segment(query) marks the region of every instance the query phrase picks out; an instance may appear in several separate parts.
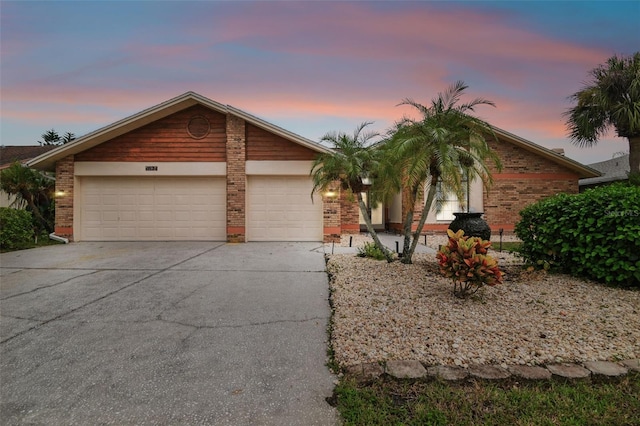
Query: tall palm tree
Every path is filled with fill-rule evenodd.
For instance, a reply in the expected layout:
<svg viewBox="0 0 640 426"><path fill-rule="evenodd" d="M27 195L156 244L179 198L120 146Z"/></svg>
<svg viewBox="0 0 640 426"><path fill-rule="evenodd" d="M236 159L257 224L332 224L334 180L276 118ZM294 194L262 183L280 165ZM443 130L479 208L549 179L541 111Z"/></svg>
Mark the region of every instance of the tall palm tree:
<svg viewBox="0 0 640 426"><path fill-rule="evenodd" d="M377 247L381 249L387 261L393 262L392 253L381 243L372 224L367 207L361 194L369 187L366 181L377 167L378 159L378 152L370 141L380 134L373 132L364 132L365 127L373 123L365 122L358 126L352 136L342 132L329 132L322 137L321 142L327 142L332 144L334 149L333 153L324 153L318 156L313 164L311 172L314 185L313 192L318 190L325 191L339 182L343 190L347 190L356 197L360 211L365 220L368 231L371 235Z"/></svg>
<svg viewBox="0 0 640 426"><path fill-rule="evenodd" d="M629 57L622 57L614 56L608 59L606 63L602 64L590 71L590 79L583 89L573 94L569 98L577 104L565 112L566 122L569 131L569 135L575 144L582 147L595 145L608 129L614 127L619 137L627 138L629 143L629 156L630 174L640 176L640 51Z"/></svg>
<svg viewBox="0 0 640 426"><path fill-rule="evenodd" d="M381 172L386 177L381 181L397 188L388 187L386 191L403 189L403 202L407 212L403 222L404 244L402 263L410 263L425 222L435 198L439 183L444 191L455 193L462 200L464 190L463 181L466 174L469 181L480 178L487 187L491 182L491 177L486 160L492 160L499 171L501 167L500 158L488 147L487 138L496 136L489 124L471 114L480 105L495 106L493 102L479 97L467 103L460 103L461 97L468 86L461 81L457 81L444 92L437 95L428 107L406 98L400 105L408 105L414 107L422 117L416 120L406 118L398 123L385 148L391 161L386 163ZM412 233L415 204L425 185L429 186L422 213L416 230ZM393 170L401 175L401 180L394 181L389 177Z"/></svg>

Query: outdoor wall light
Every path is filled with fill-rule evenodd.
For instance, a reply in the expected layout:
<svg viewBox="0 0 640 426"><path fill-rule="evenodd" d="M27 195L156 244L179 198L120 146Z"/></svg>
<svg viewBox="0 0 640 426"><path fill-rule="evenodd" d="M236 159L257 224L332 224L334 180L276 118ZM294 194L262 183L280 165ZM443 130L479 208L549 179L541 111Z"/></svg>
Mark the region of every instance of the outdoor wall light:
<svg viewBox="0 0 640 426"><path fill-rule="evenodd" d="M65 191L61 189L62 190L57 190L55 191L55 195L56 197L60 197L65 195Z"/></svg>
<svg viewBox="0 0 640 426"><path fill-rule="evenodd" d="M338 194L337 193L337 192L333 190L329 190L325 192L324 191L324 196L328 198L336 198Z"/></svg>

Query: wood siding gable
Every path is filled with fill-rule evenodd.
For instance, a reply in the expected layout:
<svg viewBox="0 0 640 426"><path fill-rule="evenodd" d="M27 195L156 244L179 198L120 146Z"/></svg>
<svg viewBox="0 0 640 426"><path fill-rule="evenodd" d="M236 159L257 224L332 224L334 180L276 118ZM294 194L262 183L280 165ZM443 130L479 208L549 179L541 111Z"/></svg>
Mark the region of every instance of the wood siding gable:
<svg viewBox="0 0 640 426"><path fill-rule="evenodd" d="M197 105L178 112L117 137L80 153L75 156L76 161L91 161L136 162L143 161L166 162L226 162L226 116L201 105Z"/></svg>
<svg viewBox="0 0 640 426"><path fill-rule="evenodd" d="M309 160L314 160L318 154L317 152L260 128L251 124L247 123L246 130L246 156L248 161L286 161Z"/></svg>

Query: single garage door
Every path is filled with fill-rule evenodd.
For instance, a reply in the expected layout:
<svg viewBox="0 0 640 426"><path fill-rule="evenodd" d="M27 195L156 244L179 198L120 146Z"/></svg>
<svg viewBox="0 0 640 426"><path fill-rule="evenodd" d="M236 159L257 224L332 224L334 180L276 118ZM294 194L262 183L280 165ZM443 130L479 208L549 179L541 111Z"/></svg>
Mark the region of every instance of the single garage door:
<svg viewBox="0 0 640 426"><path fill-rule="evenodd" d="M312 181L308 176L249 176L247 180L247 240L252 241L322 241L323 221L322 199L318 194L311 200Z"/></svg>
<svg viewBox="0 0 640 426"><path fill-rule="evenodd" d="M202 240L226 240L226 186L224 178L200 177L177 178L165 177L150 178L146 177L82 177L81 182L81 213L80 217L81 239L89 241Z"/></svg>

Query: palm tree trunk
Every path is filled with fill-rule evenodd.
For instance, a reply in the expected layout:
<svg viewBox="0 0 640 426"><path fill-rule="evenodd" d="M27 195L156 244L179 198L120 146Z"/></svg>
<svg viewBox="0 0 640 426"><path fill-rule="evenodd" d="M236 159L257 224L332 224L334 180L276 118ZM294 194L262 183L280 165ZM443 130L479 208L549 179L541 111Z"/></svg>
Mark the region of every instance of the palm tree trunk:
<svg viewBox="0 0 640 426"><path fill-rule="evenodd" d="M411 246L412 228L415 206L415 202L417 198L417 193L420 186L416 184L412 189L410 193L410 203L408 206L408 210L403 225L404 240L403 245L402 260L401 258L402 263L411 264L412 262L411 256L412 256Z"/></svg>
<svg viewBox="0 0 640 426"><path fill-rule="evenodd" d="M424 205L422 213L415 232L413 235L413 240L410 248L407 252L403 253L402 262L405 263L412 263L412 257L415 251L421 233L427 218L437 191L437 179L432 177L427 198Z"/></svg>
<svg viewBox="0 0 640 426"><path fill-rule="evenodd" d="M640 136L628 137L629 143L629 156L630 174L634 174L640 178Z"/></svg>
<svg viewBox="0 0 640 426"><path fill-rule="evenodd" d="M390 252L380 241L374 228L366 206L360 192L357 192L357 196L358 204L366 225L368 231L372 237L376 245L384 254L386 260L389 264L394 261Z"/></svg>

